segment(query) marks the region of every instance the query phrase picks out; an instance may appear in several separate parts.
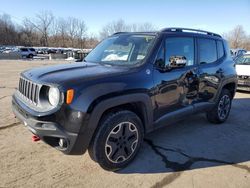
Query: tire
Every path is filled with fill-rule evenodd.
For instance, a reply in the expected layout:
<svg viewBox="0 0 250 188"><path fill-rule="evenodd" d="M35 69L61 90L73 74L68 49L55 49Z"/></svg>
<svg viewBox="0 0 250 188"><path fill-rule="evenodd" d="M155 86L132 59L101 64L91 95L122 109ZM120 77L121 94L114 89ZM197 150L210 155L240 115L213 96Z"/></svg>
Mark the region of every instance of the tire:
<svg viewBox="0 0 250 188"><path fill-rule="evenodd" d="M207 112L206 115L209 122L213 123L218 124L222 123L226 121L229 115L231 109L232 97L230 91L226 89L223 89L218 100L218 101L215 106L212 110Z"/></svg>
<svg viewBox="0 0 250 188"><path fill-rule="evenodd" d="M29 58L33 58L33 54L29 54L28 57Z"/></svg>
<svg viewBox="0 0 250 188"><path fill-rule="evenodd" d="M97 132L93 138L88 150L91 158L98 163L103 169L111 171L115 171L125 167L134 159L143 141L144 132L142 123L139 117L134 113L130 111L125 110L114 113L111 113L105 116L101 121Z"/></svg>

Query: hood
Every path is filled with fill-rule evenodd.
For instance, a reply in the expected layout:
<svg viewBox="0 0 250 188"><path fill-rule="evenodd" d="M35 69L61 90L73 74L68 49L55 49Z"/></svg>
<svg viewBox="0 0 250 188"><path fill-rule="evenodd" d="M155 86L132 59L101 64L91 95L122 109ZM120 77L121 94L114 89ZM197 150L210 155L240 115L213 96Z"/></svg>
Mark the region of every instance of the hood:
<svg viewBox="0 0 250 188"><path fill-rule="evenodd" d="M250 65L244 65L236 64L236 69L237 75L250 76Z"/></svg>
<svg viewBox="0 0 250 188"><path fill-rule="evenodd" d="M73 83L82 80L90 80L100 78L100 77L111 76L115 74L119 74L122 72L127 72L125 71L129 69L125 67L110 66L108 65L102 65L93 63L85 62L78 62L80 63L62 64L60 65L46 66L38 68L31 69L26 71L21 74L28 79L38 83L49 84L62 84L67 82L68 83Z"/></svg>

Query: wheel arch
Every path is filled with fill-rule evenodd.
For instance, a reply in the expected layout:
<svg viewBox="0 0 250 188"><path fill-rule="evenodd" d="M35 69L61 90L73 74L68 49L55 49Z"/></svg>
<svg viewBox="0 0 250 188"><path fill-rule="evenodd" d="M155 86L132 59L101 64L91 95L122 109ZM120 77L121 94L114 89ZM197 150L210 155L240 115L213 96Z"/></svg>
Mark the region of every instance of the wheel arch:
<svg viewBox="0 0 250 188"><path fill-rule="evenodd" d="M221 93L223 89L227 89L229 90L233 100L234 97L236 92L237 86L236 78L237 79L235 76L224 80L221 84L218 89L218 91L215 98L215 102L217 102L219 99Z"/></svg>
<svg viewBox="0 0 250 188"><path fill-rule="evenodd" d="M237 83L231 82L226 84L222 87L222 89L226 89L229 90L230 94L231 94L232 98L234 98L236 90L237 85L235 84Z"/></svg>
<svg viewBox="0 0 250 188"><path fill-rule="evenodd" d="M99 123L99 122L105 113L111 112L113 110L117 110L121 109L130 110L135 113L141 118L142 118L142 122L145 130L144 133L150 132L153 128L153 109L151 99L147 94L129 94L127 95L119 96L106 99L102 101L99 101L91 110L88 121L86 124L81 126L81 135L79 135L76 143L76 147L81 147L81 152L79 153L84 153L88 148L90 144L93 137L96 133L98 129Z"/></svg>
<svg viewBox="0 0 250 188"><path fill-rule="evenodd" d="M119 112L118 111L126 110L130 111L134 113L139 117L142 122L144 130L145 133L146 129L146 124L148 123L147 116L148 118L146 108L147 108L143 102L139 101L134 101L136 102L132 102L126 103L116 106L109 108L103 112L101 118L100 116L100 120L104 118L107 114Z"/></svg>
<svg viewBox="0 0 250 188"><path fill-rule="evenodd" d="M115 112L121 110L129 110L135 113L141 120L143 124L145 131L146 132L151 129L151 127L153 123L153 110L151 99L148 95L144 94L129 94L127 95L119 96L106 99L102 101L100 101L93 107L92 105L91 109L88 109L88 113L91 113L89 123L97 128L99 122L104 115L108 113Z"/></svg>

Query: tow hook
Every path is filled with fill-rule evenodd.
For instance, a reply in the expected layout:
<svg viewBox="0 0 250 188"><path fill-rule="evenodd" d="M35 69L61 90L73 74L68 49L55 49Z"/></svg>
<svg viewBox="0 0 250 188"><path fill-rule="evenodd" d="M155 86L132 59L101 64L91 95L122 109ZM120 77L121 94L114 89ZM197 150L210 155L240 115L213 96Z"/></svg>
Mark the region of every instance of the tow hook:
<svg viewBox="0 0 250 188"><path fill-rule="evenodd" d="M40 141L40 139L37 135L33 135L32 137L32 141L35 142Z"/></svg>

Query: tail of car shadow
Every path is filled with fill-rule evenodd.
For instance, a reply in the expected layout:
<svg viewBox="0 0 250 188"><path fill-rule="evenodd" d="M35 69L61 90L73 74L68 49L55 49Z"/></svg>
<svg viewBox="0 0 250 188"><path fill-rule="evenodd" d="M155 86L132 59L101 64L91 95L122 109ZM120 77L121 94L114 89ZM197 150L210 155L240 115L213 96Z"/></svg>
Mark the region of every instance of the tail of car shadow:
<svg viewBox="0 0 250 188"><path fill-rule="evenodd" d="M229 118L224 124L216 125L207 122L204 114L200 114L189 118L174 124L158 130L146 136L143 146L135 160L127 167L117 172L118 173L126 174L133 173L153 173L176 172L184 171L194 169L206 168L224 165L232 165L237 168L242 168L250 172L250 167L237 164L240 163L250 161L250 118L249 114L250 108L250 98L237 98L239 99L234 99Z"/></svg>

